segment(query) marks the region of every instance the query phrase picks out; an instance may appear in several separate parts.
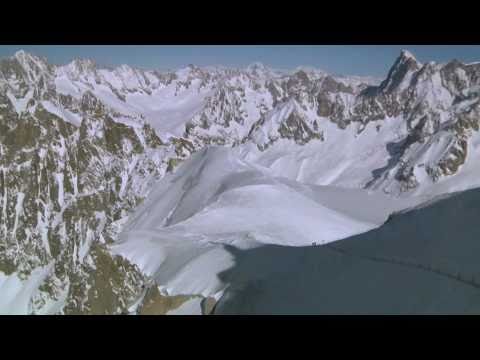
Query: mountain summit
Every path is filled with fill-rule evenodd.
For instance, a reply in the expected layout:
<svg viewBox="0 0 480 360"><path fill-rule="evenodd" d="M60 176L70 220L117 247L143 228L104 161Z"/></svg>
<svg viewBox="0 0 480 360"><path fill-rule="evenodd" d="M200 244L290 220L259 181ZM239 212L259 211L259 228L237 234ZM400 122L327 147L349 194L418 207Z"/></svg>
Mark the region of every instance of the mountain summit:
<svg viewBox="0 0 480 360"><path fill-rule="evenodd" d="M400 56L396 60L389 72L385 81L381 85L381 89L386 92L391 92L397 89L402 89L408 86L411 79L411 76L414 72L419 70L422 66L410 52L406 50L402 50Z"/></svg>
<svg viewBox="0 0 480 360"><path fill-rule="evenodd" d="M420 63L407 50L401 53L382 82L351 76L338 76L304 68L279 73L257 63L245 69L189 66L175 71L140 70L126 65L108 70L89 60L76 60L64 66L49 65L45 60L22 51L0 62L0 240L0 311L11 313L166 313L208 308L221 297L227 285L217 275L233 264L226 245L246 249L263 245L301 246L327 243L381 226L390 215L433 199L480 185L480 167L476 160L480 154L480 65L451 62L446 64Z"/></svg>

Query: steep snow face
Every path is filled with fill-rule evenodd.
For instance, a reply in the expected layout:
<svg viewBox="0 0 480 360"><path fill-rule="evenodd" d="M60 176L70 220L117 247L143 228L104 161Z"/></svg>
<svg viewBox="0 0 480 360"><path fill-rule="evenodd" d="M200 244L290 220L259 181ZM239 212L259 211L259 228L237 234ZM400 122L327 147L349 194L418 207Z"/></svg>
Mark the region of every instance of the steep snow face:
<svg viewBox="0 0 480 360"><path fill-rule="evenodd" d="M44 59L22 52L0 62L0 239L0 269L11 285L26 286L28 276L54 262L55 271L48 274L36 291L28 292L28 312L120 313L129 309L132 301L139 302L138 293L143 276L132 264L105 252L108 244L115 243L114 250L124 255L169 291L218 297L225 285L212 275L192 281L198 273L219 274L233 259L224 249L229 243L242 248L274 243L292 246L333 241L380 225L392 213L439 195L480 185L480 169L475 160L479 154L480 66L453 61L446 64L420 63L410 53L402 52L384 81L354 77L335 76L305 66L291 71L277 71L256 63L244 69L186 67L172 72L146 71L123 65L113 69L101 68L89 60L76 60L65 66L51 66ZM177 166L194 153L198 153L177 170ZM105 271L113 281L104 283ZM204 149L222 145L225 149ZM134 210L147 197L143 207ZM368 212L359 204L368 204ZM174 172L156 184L167 173Z"/></svg>
<svg viewBox="0 0 480 360"><path fill-rule="evenodd" d="M166 177L155 187L147 200L130 219L125 227L125 231L136 229L159 229L168 228L169 233L173 232L198 234L215 239L233 233L259 233L258 241L280 243L293 245L310 244L315 241L320 243L338 239L351 232L355 233L370 228L372 224L362 222L327 207L301 192L298 187L287 182L277 180L271 173L259 167L245 162L237 157L234 151L226 148L213 147L201 151L194 155L173 174ZM289 203L289 208L280 205ZM314 192L324 189L310 190ZM221 221L229 218L228 222Z"/></svg>
<svg viewBox="0 0 480 360"><path fill-rule="evenodd" d="M210 78L218 78L219 74L207 72L193 66L170 73L159 73L155 71L144 71L123 65L115 69L98 69L93 62L82 60L76 60L70 64L56 68L55 77L56 90L63 95L79 99L86 91L90 91L101 101L111 109L115 118L121 122L134 122L142 119L146 120L162 135L182 135L185 123L193 117L203 106L205 98L211 93L213 83Z"/></svg>
<svg viewBox="0 0 480 360"><path fill-rule="evenodd" d="M155 72L146 72L134 69L124 65L113 70L101 69L96 69L94 65L82 66L75 62L64 67L58 68L55 83L58 92L78 98L87 90L95 94L100 100L114 111L118 120L124 122L133 119L145 119L161 134L171 134L179 137L184 131L184 124L196 114L202 106L205 98L210 92L209 88L203 84L201 79L192 77L189 71L181 71L164 76Z"/></svg>
<svg viewBox="0 0 480 360"><path fill-rule="evenodd" d="M271 169L276 176L282 176L305 183L320 185L333 185L351 188L364 188L372 176L372 171L385 166L389 158L389 154L385 144L399 140L407 134L406 123L400 118L385 119L381 126L374 122L368 123L359 136L358 129L362 124L354 124L342 130L325 118L318 120L318 131L322 136L309 142L302 146L282 138L275 134L278 139L276 143L262 151L252 144L246 144L240 151L246 160L253 162ZM252 135L253 139L258 142L265 136L272 138L272 128L277 130L278 126L264 126L261 130ZM270 124L284 118L287 113L277 112L270 120Z"/></svg>
<svg viewBox="0 0 480 360"><path fill-rule="evenodd" d="M152 277L170 294L181 294L190 293L216 297L228 285L219 281L217 275L232 265L231 257L225 249L225 244L247 249L265 244L301 246L326 243L370 230L382 224L390 213L418 203L421 199L395 200L381 194L370 194L363 190L351 190L347 193L331 187L310 186L276 176L268 169L242 160L237 151L225 148L213 147L198 152L179 167L175 174L168 175L157 184L147 199L130 218L118 240L112 247L113 252L126 258ZM358 208L358 203L369 203L369 209Z"/></svg>
<svg viewBox="0 0 480 360"><path fill-rule="evenodd" d="M44 64L40 58L18 53L14 58L0 61L0 273L2 277L0 311L11 313L121 313L137 295L143 276L137 269L106 251L106 243L113 241L129 213L148 193L152 184L167 171L169 158L174 156L179 159L184 155L176 153L175 145L162 143L151 126L140 118L126 124L118 121L112 110L88 90L76 98L57 93L54 86L55 68ZM93 64L78 64L78 75L88 74Z"/></svg>
<svg viewBox="0 0 480 360"><path fill-rule="evenodd" d="M390 214L410 208L465 186L477 184L472 158L466 159L466 151L476 152L478 121L474 120L478 102L476 93L462 99L458 90L453 91L444 85L450 72L434 64L421 65L408 53L404 51L393 67L387 79L378 86L355 88L328 76L320 77L302 70L268 84L258 85L256 94L261 94L256 101L246 101L262 111L247 116L240 111L243 95L234 88L224 86L209 99L204 109L190 122L185 135L199 148L212 143L234 146L234 150L214 149L202 150L179 168L175 174L163 179L152 192L149 199L130 219L113 251L127 258L156 279L166 292L173 294L192 293L218 297L229 284L220 274L233 263L231 253L225 250L230 246L247 249L266 244L297 246L326 243L364 232L381 225ZM266 77L262 67L256 66L249 70L257 79ZM249 132L237 131L237 126L248 124ZM469 75L470 84L476 76ZM457 183L455 177L464 180Z"/></svg>
<svg viewBox="0 0 480 360"><path fill-rule="evenodd" d="M334 77L315 69L298 68L294 73L284 73L273 70L261 64L255 63L245 69L207 68L199 68L192 65L174 72L160 73L153 71L145 71L123 66L113 69L99 69L93 62L86 60L75 60L71 64L55 68L53 81L57 92L78 100L88 91L92 93L111 110L112 117L118 121L130 124L143 119L149 122L165 141L170 136L185 136L199 148L206 144L229 145L238 143L246 137L254 124L261 120L265 113L275 108L277 104L293 97L299 101L303 101L315 111L314 97L322 86L332 90L350 93L357 93L374 82L370 79L357 77Z"/></svg>
<svg viewBox="0 0 480 360"><path fill-rule="evenodd" d="M478 69L456 62L441 66L434 63L420 64L409 52L402 52L385 80L379 86L367 87L359 91L345 86L337 79L326 77L313 85L307 73L299 72L288 81L294 93L267 112L252 127L247 138L242 141L245 145L244 155L252 161L257 161L290 178L313 184L330 184L354 188L363 187L386 192L395 196L404 196L410 193L418 194L454 175L460 174L469 162L475 161L476 138L478 133L479 95L476 90L479 79ZM472 178L472 186L478 182Z"/></svg>
<svg viewBox="0 0 480 360"><path fill-rule="evenodd" d="M0 272L0 314L25 315L30 314L32 311L31 300L38 291L39 286L41 285L52 270L51 264L43 268L36 268L29 277L25 279L21 279L16 273L6 275ZM61 308L63 304L59 303L57 304L50 304L50 306Z"/></svg>
<svg viewBox="0 0 480 360"><path fill-rule="evenodd" d="M300 151L290 143L303 146L311 142L325 141L324 145L317 145L320 153L341 153L346 147L333 145L332 138L338 144L347 143L356 161L334 157L326 161L317 161L319 157L303 163L301 172L306 174L325 165L337 164L332 171L324 171L324 176L313 175L313 183L359 187L367 185L397 195L420 186L422 182L431 183L458 172L463 162L468 161L466 151L469 134L460 134L457 125L464 115L471 126L478 96L478 66L452 62L445 65L420 64L409 51L402 51L385 80L377 86L378 81L356 77L333 76L316 69L301 67L289 72L278 72L256 62L245 69L199 68L192 65L174 72L161 73L136 69L123 65L113 69L99 68L90 60L76 60L65 66L51 67L43 60L24 53L17 54L13 60L23 70L12 73L17 78L26 78L29 84L44 83L37 92L44 98L42 105L50 112L78 126L82 117L81 106L93 106L84 99L94 97L113 120L139 128L146 120L165 142L171 137L185 137L197 150L207 145L237 145L241 143L254 143L262 152L278 143L279 150L285 147ZM7 81L11 91L7 92L18 113L28 111L33 92L14 90L16 81ZM364 149L362 143L373 142L379 158L386 155L389 163L378 167L375 159L360 166L364 169L358 174L357 157L366 158L372 147ZM381 134L391 121L407 124L401 139L391 142L391 137ZM427 137L443 137L436 133L445 132L444 151L428 148L436 144ZM420 154L436 154L432 158L416 161ZM352 142L352 135L362 140ZM374 136L373 128L377 129L379 136ZM52 96L53 88L60 96ZM279 160L277 166L284 165Z"/></svg>
<svg viewBox="0 0 480 360"><path fill-rule="evenodd" d="M215 309L215 314L383 314L477 314L480 310L480 268L478 258L480 251L478 220L480 197L479 188L441 200L430 206L393 217L388 223L374 230L324 246L312 248L298 248L271 246L245 250L232 247L228 249L235 260L235 266L220 274L220 278L231 283Z"/></svg>

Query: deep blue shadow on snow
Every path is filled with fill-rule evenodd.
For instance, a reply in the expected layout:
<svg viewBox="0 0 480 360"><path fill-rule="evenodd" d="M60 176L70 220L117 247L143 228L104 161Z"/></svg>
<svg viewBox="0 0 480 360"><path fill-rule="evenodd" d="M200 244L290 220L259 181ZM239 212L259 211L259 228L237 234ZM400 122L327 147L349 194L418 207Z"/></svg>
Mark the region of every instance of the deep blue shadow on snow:
<svg viewBox="0 0 480 360"><path fill-rule="evenodd" d="M235 266L219 274L220 279L231 284L215 309L215 314L447 314L480 313L480 190L476 189L452 196L426 207L395 216L380 228L323 246L299 247L265 246L256 249L240 250L231 246L226 247L235 257Z"/></svg>

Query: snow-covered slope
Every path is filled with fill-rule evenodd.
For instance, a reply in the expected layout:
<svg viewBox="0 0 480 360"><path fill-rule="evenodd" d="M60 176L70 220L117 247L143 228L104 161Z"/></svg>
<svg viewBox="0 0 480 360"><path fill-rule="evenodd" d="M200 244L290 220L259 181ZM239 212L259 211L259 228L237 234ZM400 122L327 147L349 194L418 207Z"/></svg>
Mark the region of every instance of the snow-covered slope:
<svg viewBox="0 0 480 360"><path fill-rule="evenodd" d="M320 245L361 233L381 225L390 214L422 202L422 199L413 198L396 200L379 193L370 193L361 189L344 190L328 186L307 185L276 176L268 169L241 160L236 151L222 147L212 147L198 152L179 167L175 174L166 175L154 188L147 199L130 218L118 240L111 248L114 253L125 257L150 276L170 294L196 294L218 297L228 284L221 283L216 275L232 266L231 255L224 249L226 244L244 249L269 244L292 246ZM367 210L361 204L368 204Z"/></svg>
<svg viewBox="0 0 480 360"><path fill-rule="evenodd" d="M235 265L218 275L220 279L231 284L216 307L215 314L403 314L478 314L480 310L480 265L478 259L480 254L479 229L477 225L480 208L480 189L474 189L435 203L431 206L396 216L380 228L321 247L286 247L270 245L246 250L228 247L228 251L233 258Z"/></svg>
<svg viewBox="0 0 480 360"><path fill-rule="evenodd" d="M402 52L383 81L368 78L337 76L304 66L291 71L275 71L257 62L243 69L189 66L170 72L135 69L127 65L111 68L100 67L90 60L78 59L64 66L53 66L44 59L22 51L0 62L0 239L0 286L10 295L2 297L1 307L15 312L120 313L130 311L134 303L140 314L145 294L151 308L167 313L184 304L182 309L204 307L209 295L218 298L226 285L216 276L233 263L225 244L246 248L267 244L297 246L334 241L380 226L390 214L452 192L479 186L480 65L452 61L445 64L419 63L409 51ZM173 298L143 289L151 275L163 289L178 296Z"/></svg>

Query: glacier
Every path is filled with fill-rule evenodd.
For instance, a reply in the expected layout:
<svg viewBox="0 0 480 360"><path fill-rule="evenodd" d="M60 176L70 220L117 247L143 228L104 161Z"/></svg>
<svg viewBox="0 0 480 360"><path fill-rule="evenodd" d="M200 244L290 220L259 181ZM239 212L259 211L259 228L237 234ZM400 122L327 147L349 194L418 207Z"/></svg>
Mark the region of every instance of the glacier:
<svg viewBox="0 0 480 360"><path fill-rule="evenodd" d="M257 63L242 69L188 66L174 71L139 70L126 65L105 69L86 59L77 59L66 65L49 65L46 60L21 51L0 63L0 238L5 239L0 248L0 311L8 313L141 313L145 298L158 299L163 314L202 313L215 302L218 312L267 312L269 301L256 297L258 288L280 297L265 281L277 284L276 274L290 271L285 290L310 295L297 275L332 287L332 294L338 294L335 279L348 277L350 296L361 273L388 287L376 272L384 270L369 263L364 274L361 263L345 261L342 246L360 238L372 257L385 246L379 239L371 248L368 234L380 234L398 221L443 205L452 194L479 187L480 115L480 67L478 63L464 64L454 60L445 64L421 63L408 51L402 51L384 80L331 74L307 66L282 72ZM315 303L297 302L288 296L297 309L278 303L278 312L343 310L337 307L311 308ZM387 311L440 311L446 307L419 308L413 307L377 308ZM259 302L244 308L236 301L250 294ZM404 280L397 272L389 273L395 279ZM326 272L317 278L317 265ZM346 270L335 268L337 260ZM416 266L428 266L420 259ZM369 307L350 308L363 311Z"/></svg>

